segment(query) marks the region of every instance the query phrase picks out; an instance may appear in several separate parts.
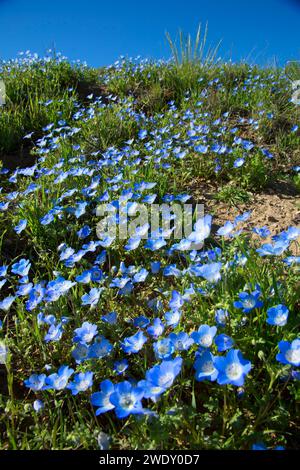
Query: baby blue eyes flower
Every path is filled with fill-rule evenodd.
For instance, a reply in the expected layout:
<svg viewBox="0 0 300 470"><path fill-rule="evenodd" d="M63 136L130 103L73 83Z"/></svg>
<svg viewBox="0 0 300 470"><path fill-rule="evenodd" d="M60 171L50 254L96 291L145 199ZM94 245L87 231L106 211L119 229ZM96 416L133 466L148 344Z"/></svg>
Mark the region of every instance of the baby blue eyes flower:
<svg viewBox="0 0 300 470"><path fill-rule="evenodd" d="M105 357L110 354L110 353L113 349L113 348L112 344L106 339L107 338L101 337L99 341L97 341L92 345L89 348L88 357L91 358L97 358L97 359Z"/></svg>
<svg viewBox="0 0 300 470"><path fill-rule="evenodd" d="M216 322L219 326L224 327L226 324L226 320L229 316L229 314L226 310L222 309L218 309L217 311L216 309L215 318Z"/></svg>
<svg viewBox="0 0 300 470"><path fill-rule="evenodd" d="M8 353L8 349L4 342L1 339L0 341L0 364L6 364L7 360Z"/></svg>
<svg viewBox="0 0 300 470"><path fill-rule="evenodd" d="M171 299L169 303L169 306L171 310L178 310L181 308L184 303L184 301L182 297L177 291L174 291L173 290Z"/></svg>
<svg viewBox="0 0 300 470"><path fill-rule="evenodd" d="M25 229L27 225L27 221L26 219L22 219L17 225L17 226L14 227L15 232L18 234L19 234Z"/></svg>
<svg viewBox="0 0 300 470"><path fill-rule="evenodd" d="M262 238L267 238L270 234L271 233L269 229L265 226L263 227L254 227L253 232L255 233Z"/></svg>
<svg viewBox="0 0 300 470"><path fill-rule="evenodd" d="M162 335L163 332L165 327L161 320L159 318L155 318L152 325L147 328L147 333L155 338L156 338Z"/></svg>
<svg viewBox="0 0 300 470"><path fill-rule="evenodd" d="M264 244L259 248L256 250L259 254L261 256L280 256L284 251L288 249L289 245L289 241L287 240L279 240L272 245L272 244Z"/></svg>
<svg viewBox="0 0 300 470"><path fill-rule="evenodd" d="M259 300L261 293L259 290L256 290L251 293L243 292L239 294L239 301L234 301L233 305L237 308L242 310L244 313L248 313L252 310L256 308L259 308L263 306L263 302Z"/></svg>
<svg viewBox="0 0 300 470"><path fill-rule="evenodd" d="M50 342L51 341L58 341L61 339L63 332L63 328L61 323L60 323L56 325L51 325L47 333L44 338L46 343Z"/></svg>
<svg viewBox="0 0 300 470"><path fill-rule="evenodd" d="M281 304L278 305L273 307L272 307L267 310L267 323L271 325L282 326L286 325L289 313L289 311L287 307Z"/></svg>
<svg viewBox="0 0 300 470"><path fill-rule="evenodd" d="M82 362L88 358L89 348L85 343L79 343L75 346L77 347L71 352L72 356L78 364Z"/></svg>
<svg viewBox="0 0 300 470"><path fill-rule="evenodd" d="M166 312L165 314L165 318L167 326L170 326L175 327L179 324L181 317L182 314L181 313L179 310L175 310L175 311Z"/></svg>
<svg viewBox="0 0 300 470"><path fill-rule="evenodd" d="M207 281L212 283L215 282L219 281L221 279L221 275L220 271L222 267L222 262L218 262L216 263L205 264L197 268L197 276L200 276L207 280Z"/></svg>
<svg viewBox="0 0 300 470"><path fill-rule="evenodd" d="M187 333L183 332L178 332L180 333L170 333L169 338L172 342L175 349L175 350L180 351L184 351L189 349L194 343L194 341Z"/></svg>
<svg viewBox="0 0 300 470"><path fill-rule="evenodd" d="M156 358L162 360L166 360L170 358L175 350L174 344L173 343L170 338L164 338L154 343L153 347L155 354Z"/></svg>
<svg viewBox="0 0 300 470"><path fill-rule="evenodd" d="M119 375L123 374L127 369L129 365L129 364L127 360L128 359L124 359L120 361L116 361L114 364L114 368L113 369L116 374Z"/></svg>
<svg viewBox="0 0 300 470"><path fill-rule="evenodd" d="M99 301L101 290L101 289L96 288L92 288L89 293L84 295L81 297L82 303L82 305L89 305L92 307L96 307Z"/></svg>
<svg viewBox="0 0 300 470"><path fill-rule="evenodd" d="M234 344L234 342L232 338L225 334L219 334L215 339L215 343L217 347L218 352L222 352L227 350L231 348Z"/></svg>
<svg viewBox="0 0 300 470"><path fill-rule="evenodd" d="M33 407L34 409L37 413L41 411L44 407L45 406L43 401L38 399L33 402Z"/></svg>
<svg viewBox="0 0 300 470"><path fill-rule="evenodd" d="M82 372L75 375L72 382L70 382L66 387L72 391L72 395L76 395L80 392L84 392L85 391L93 385L93 372L87 371L89 372Z"/></svg>
<svg viewBox="0 0 300 470"><path fill-rule="evenodd" d="M149 325L150 321L149 319L144 316L139 316L133 320L133 325L138 328L145 328Z"/></svg>
<svg viewBox="0 0 300 470"><path fill-rule="evenodd" d="M74 330L75 334L73 342L87 343L90 343L93 339L98 333L97 328L97 326L88 322L84 322L81 327Z"/></svg>
<svg viewBox="0 0 300 470"><path fill-rule="evenodd" d="M241 387L244 383L245 377L250 371L252 367L250 361L243 358L242 354L239 350L235 349L236 350L230 350L225 357L216 357L214 361L216 368L218 372L217 382L221 385L229 384Z"/></svg>
<svg viewBox="0 0 300 470"><path fill-rule="evenodd" d="M0 302L0 310L8 311L10 308L15 299L15 297L13 296L8 296Z"/></svg>
<svg viewBox="0 0 300 470"><path fill-rule="evenodd" d="M143 130L141 129L138 133L139 140L140 139L142 140L145 139L148 133L147 130Z"/></svg>
<svg viewBox="0 0 300 470"><path fill-rule="evenodd" d="M235 160L233 165L235 169L236 168L239 168L244 165L245 161L245 158L239 158Z"/></svg>
<svg viewBox="0 0 300 470"><path fill-rule="evenodd" d="M139 330L136 334L130 337L125 338L123 342L121 342L121 346L124 352L129 354L134 353L138 353L142 348L144 344L147 340L146 336L140 331Z"/></svg>
<svg viewBox="0 0 300 470"><path fill-rule="evenodd" d="M25 259L21 259L20 261L12 265L12 270L11 268L12 273L19 275L22 277L27 276L29 272L31 265L30 261Z"/></svg>
<svg viewBox="0 0 300 470"><path fill-rule="evenodd" d="M214 337L216 334L217 330L216 326L210 327L207 325L201 325L198 330L198 331L191 333L191 337L194 341L197 344L204 348L208 348L212 345Z"/></svg>
<svg viewBox="0 0 300 470"><path fill-rule="evenodd" d="M223 227L219 228L217 232L216 231L217 235L223 236L227 236L232 232L235 227L233 223L229 221L227 221Z"/></svg>
<svg viewBox="0 0 300 470"><path fill-rule="evenodd" d="M73 369L68 367L69 366L61 366L58 370L58 372L52 374L47 377L46 376L45 385L46 383L45 388L47 389L62 390L66 388L69 379L74 372L74 370Z"/></svg>
<svg viewBox="0 0 300 470"><path fill-rule="evenodd" d="M215 366L214 359L215 359L213 355L212 355L210 351L205 351L204 353L199 356L196 360L194 364L195 372L195 376L196 380L201 382L202 381L206 380L211 381L215 381L217 378L219 373Z"/></svg>
<svg viewBox="0 0 300 470"><path fill-rule="evenodd" d="M150 398L155 402L159 396L172 386L175 379L180 372L181 371L182 363L183 362L181 357L176 357L175 359L161 362L161 364L155 366L150 369L146 372L145 380L139 382L139 385L144 388L144 398Z"/></svg>
<svg viewBox="0 0 300 470"><path fill-rule="evenodd" d="M104 315L101 317L102 321L108 324L112 325L117 323L117 313L113 311L109 313L105 315Z"/></svg>
<svg viewBox="0 0 300 470"><path fill-rule="evenodd" d="M296 339L290 343L286 341L280 341L278 345L280 351L276 356L276 360L281 363L284 364L288 364L296 367L300 366L300 339L296 338L298 339Z"/></svg>
<svg viewBox="0 0 300 470"><path fill-rule="evenodd" d="M144 410L141 401L144 395L144 390L140 387L135 387L131 385L129 381L125 381L115 385L115 391L111 394L110 399L111 403L115 406L115 413L118 418L124 418L132 414L144 414L146 410Z"/></svg>
<svg viewBox="0 0 300 470"><path fill-rule="evenodd" d="M29 378L24 381L25 386L29 388L34 391L38 391L43 390L45 385L46 375L44 374L39 374L41 375L36 374L32 374Z"/></svg>
<svg viewBox="0 0 300 470"><path fill-rule="evenodd" d="M100 392L96 392L91 395L91 402L93 406L97 407L96 413L96 416L111 410L115 407L110 400L111 396L114 392L115 391L115 387L113 383L109 380L104 380L100 385Z"/></svg>

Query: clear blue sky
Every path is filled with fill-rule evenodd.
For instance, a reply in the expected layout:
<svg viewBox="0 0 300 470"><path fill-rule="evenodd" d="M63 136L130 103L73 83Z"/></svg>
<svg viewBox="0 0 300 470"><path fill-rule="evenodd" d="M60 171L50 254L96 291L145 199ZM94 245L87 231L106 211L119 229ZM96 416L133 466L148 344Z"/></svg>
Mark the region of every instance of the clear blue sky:
<svg viewBox="0 0 300 470"><path fill-rule="evenodd" d="M86 60L90 65L97 66L110 64L121 55L135 56L139 54L145 57L164 58L169 57L169 50L165 38L165 30L175 36L178 28L194 33L199 22L209 23L209 41L213 44L222 39L221 55L227 59L231 58L235 61L251 56L251 61L266 64L275 56L282 65L289 60L300 60L300 0L153 0L149 1L125 0L51 0L0 0L0 58L5 59L16 57L17 53L29 49L40 54L53 46L71 59Z"/></svg>

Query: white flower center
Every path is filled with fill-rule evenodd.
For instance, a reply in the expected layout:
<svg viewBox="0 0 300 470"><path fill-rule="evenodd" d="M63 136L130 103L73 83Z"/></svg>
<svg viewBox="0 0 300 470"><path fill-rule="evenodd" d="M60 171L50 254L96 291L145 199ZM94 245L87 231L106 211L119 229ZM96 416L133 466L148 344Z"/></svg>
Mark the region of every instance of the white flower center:
<svg viewBox="0 0 300 470"><path fill-rule="evenodd" d="M202 372L209 373L210 373L214 372L215 368L212 361L208 361L202 364Z"/></svg>
<svg viewBox="0 0 300 470"><path fill-rule="evenodd" d="M236 363L232 363L226 367L226 375L227 375L229 379L235 380L239 378L242 374L242 368L240 364Z"/></svg>
<svg viewBox="0 0 300 470"><path fill-rule="evenodd" d="M200 344L204 347L209 347L212 343L212 338L210 334L205 334L207 335L203 335L200 340Z"/></svg>
<svg viewBox="0 0 300 470"><path fill-rule="evenodd" d="M296 363L300 362L300 348L298 349L290 349L286 351L285 356L287 360L288 361L293 364L298 364Z"/></svg>

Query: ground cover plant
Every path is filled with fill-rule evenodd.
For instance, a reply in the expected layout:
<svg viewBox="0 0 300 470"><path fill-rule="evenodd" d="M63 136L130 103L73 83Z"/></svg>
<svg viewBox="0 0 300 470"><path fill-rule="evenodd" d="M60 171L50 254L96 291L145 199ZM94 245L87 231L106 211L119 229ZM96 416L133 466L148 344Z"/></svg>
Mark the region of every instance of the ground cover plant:
<svg viewBox="0 0 300 470"><path fill-rule="evenodd" d="M300 69L260 68L255 65L224 63L216 59L216 49L205 55L199 40L194 50L189 39L180 56L173 45L174 60L168 62L121 58L111 66L96 70L54 54L42 58L27 53L15 60L1 63L0 78L6 82L7 102L0 110L0 154L2 161L0 203L1 244L0 283L0 449L261 449L297 448L299 444L299 368L300 364L299 309L299 225L300 157L299 106L294 102L291 76L296 80ZM121 209L133 221L139 203L149 208L155 204L161 205L161 228L153 232L147 220L124 239L100 223L99 206L108 209L108 227L122 227ZM204 204L204 214L194 216L190 235L174 238L176 219L171 207Z"/></svg>

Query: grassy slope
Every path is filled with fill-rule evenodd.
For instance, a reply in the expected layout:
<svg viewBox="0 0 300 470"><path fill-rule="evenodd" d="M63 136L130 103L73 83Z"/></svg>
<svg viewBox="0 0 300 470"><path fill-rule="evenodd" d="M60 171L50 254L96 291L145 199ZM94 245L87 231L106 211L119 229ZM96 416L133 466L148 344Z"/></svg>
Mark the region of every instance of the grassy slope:
<svg viewBox="0 0 300 470"><path fill-rule="evenodd" d="M289 370L275 361L278 341L295 339L299 325L297 310L297 269L281 262L287 252L277 258L261 258L254 249L260 244L257 238L251 241L247 232L229 241L212 235L205 247L222 248L223 280L212 286L200 278L149 275L146 282L136 285L132 295L122 296L114 289L106 288L95 310L81 305L81 296L98 283L78 284L56 302L42 303L30 312L26 307L26 297L19 297L9 310L0 313L4 325L0 334L10 350L10 360L1 370L0 425L2 448L96 448L99 430L108 432L116 448L249 448L255 441L264 440L270 446L280 443L294 448L298 427L294 420L297 413L295 380L281 381L280 376ZM7 87L8 103L0 113L0 154L6 166L14 167L39 158L38 168L32 176L19 173L2 175L2 201L7 201L7 194L19 191L0 215L3 264L10 266L21 258L31 259L30 282L54 280L58 273L70 280L94 265L99 248L68 268L59 260L58 245L65 243L78 251L86 240L78 240L77 231L87 223L93 230L87 241L96 240L96 199L108 188L111 199L116 199L122 190L142 181L158 183L153 190L161 203L163 195L188 193L197 201L191 186L206 180L213 181L216 199L232 205L251 197L279 180L293 186L295 193L300 190L299 176L291 169L299 163L300 133L292 127L299 122L299 108L290 102L291 92L290 82L282 69L261 69L247 65L222 64L201 66L197 63L163 64L122 62L107 69L94 70L62 60L26 59L21 63L4 64L1 72ZM52 373L62 364L68 364L78 371L93 370L95 392L103 379L110 378L116 382L122 379L112 372L113 360L124 357L118 342L137 331L128 321L140 315L163 318L172 290L183 292L191 283L206 290L206 295L195 294L184 306L182 320L177 330L189 333L203 324L215 325L215 309L226 308L230 313L230 321L224 331L232 337L244 356L252 362L253 368L245 384L245 395L240 399L234 386L222 387L214 382L195 382L193 366L195 349L182 353L185 363L181 376L157 404L146 404L160 413L158 418L116 420L111 412L96 419L90 401L90 390L72 398L70 391L32 393L22 383L32 372L45 373L45 365L50 364ZM150 269L150 261L159 259L164 267L174 262L183 270L191 260L176 252L170 257L164 249L153 253L141 247L134 251L124 251L124 243L115 242L108 250L109 256L102 268L107 277L103 284L108 287L114 275L111 266L119 268L120 262ZM71 354L74 331L84 321L95 323L100 331L116 348L107 359L91 360L76 366ZM247 283L260 285L264 307L253 311L244 325L242 313L232 305ZM126 378L141 380L155 361L150 339L140 353L129 357L130 365ZM44 342L48 327L37 323L37 313L54 314L58 322L64 316L69 317L61 341ZM291 310L288 324L283 328L266 325L266 309L281 302ZM15 293L18 277L11 274L2 289L2 299ZM78 220L70 209L85 199L89 205L86 213ZM101 316L113 310L118 312L118 324L112 327L100 320ZM42 225L39 221L55 206L62 207L50 225ZM95 194L81 193L98 174L101 178ZM44 400L45 408L39 415L33 411L32 404L36 396ZM162 302L163 310L156 313L146 303L155 297ZM22 219L27 219L27 228L18 236L12 228ZM253 148L244 148L233 140L235 135L253 143ZM71 173L76 168L94 170L93 174ZM233 257L247 254L248 260L245 266ZM217 142L233 152L212 150ZM244 156L245 162L241 168L234 168L234 162ZM138 137L140 128L149 132L144 140ZM66 191L76 188L77 192L62 199ZM32 192L26 191L30 183L39 184ZM181 159L176 152L178 147L185 152ZM58 176L69 171L65 179L57 180ZM208 146L207 150L195 149L197 145ZM24 141L23 136L33 131L33 135ZM269 151L274 158L267 158L263 151ZM234 263L226 270L226 262Z"/></svg>

